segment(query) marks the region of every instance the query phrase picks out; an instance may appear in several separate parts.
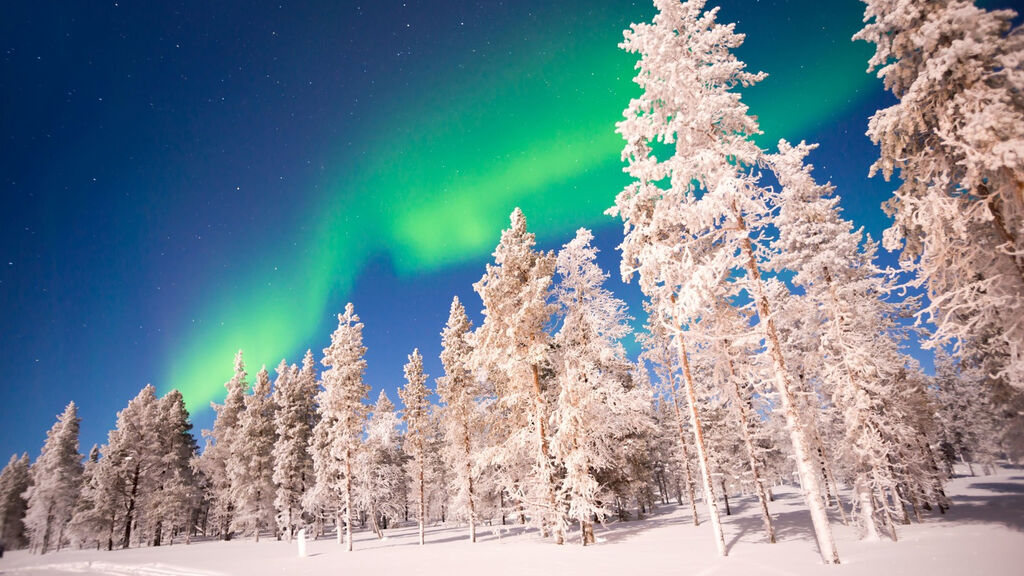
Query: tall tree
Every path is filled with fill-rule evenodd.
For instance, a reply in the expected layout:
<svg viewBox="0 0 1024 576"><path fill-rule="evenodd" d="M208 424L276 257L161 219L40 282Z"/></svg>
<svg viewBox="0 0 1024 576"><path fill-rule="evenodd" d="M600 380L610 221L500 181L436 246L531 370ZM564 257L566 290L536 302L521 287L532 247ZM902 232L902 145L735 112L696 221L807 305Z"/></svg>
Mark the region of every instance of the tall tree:
<svg viewBox="0 0 1024 576"><path fill-rule="evenodd" d="M428 376L423 371L422 356L416 348L408 357L408 361L404 367L405 386L398 393L405 406L403 416L406 426L406 452L412 456L411 469L415 489L414 498L418 508L417 518L419 526L419 544L424 545L427 506L425 484L427 450L427 443L429 439L429 390L424 386Z"/></svg>
<svg viewBox="0 0 1024 576"><path fill-rule="evenodd" d="M473 334L474 365L486 375L501 403L501 409L508 410L509 432L491 454L498 459L491 463L509 468L510 461L519 461L535 471L528 476L519 479L509 476L505 489L523 506L545 535L552 530L559 545L564 542L564 523L557 504L557 480L550 452L548 422L552 392L540 374L549 363L550 337L545 330L554 310L549 298L555 257L552 253L535 251L535 235L527 231L527 223L522 211L516 208L510 216L511 226L502 232L500 241L494 252L494 264L488 264L484 276L474 286L484 305L484 321Z"/></svg>
<svg viewBox="0 0 1024 576"><path fill-rule="evenodd" d="M455 513L468 522L470 542L476 542L476 526L478 519L477 503L479 498L474 487L475 476L473 463L478 447L481 418L476 402L478 390L470 366L472 350L469 340L472 329L472 325L461 302L456 296L452 302L447 323L441 334L442 351L440 357L446 375L437 379L437 391L442 403L443 430L445 438L444 448L452 473L452 503Z"/></svg>
<svg viewBox="0 0 1024 576"><path fill-rule="evenodd" d="M78 451L80 420L77 415L77 408L74 402L70 402L49 431L40 456L31 466L31 485L25 493L27 508L24 525L32 550L44 554L53 546L59 549L64 538L64 531L73 514L81 486L82 456Z"/></svg>
<svg viewBox="0 0 1024 576"><path fill-rule="evenodd" d="M31 485L30 462L26 452L19 459L16 455L12 455L8 463L0 473L0 541L9 549L17 549L26 545L27 541L24 528L24 522L27 506L27 502L24 495Z"/></svg>
<svg viewBox="0 0 1024 576"><path fill-rule="evenodd" d="M366 425L365 440L358 454L354 468L354 501L357 508L369 516L372 528L379 538L383 538L383 530L393 521L399 520L405 512L408 481L404 470L405 455L401 447L400 436L398 429L399 420L393 404L383 389L379 394Z"/></svg>
<svg viewBox="0 0 1024 576"><path fill-rule="evenodd" d="M584 228L558 253L556 268L558 280L555 292L563 322L553 341L559 353L560 388L552 416L555 431L551 439L552 454L564 471L559 493L560 505L564 506L568 517L580 526L583 546L594 543L593 518L602 521L609 511L603 503L607 500L595 474L599 471L621 467L619 448L629 436L653 431L650 396L646 388L635 386L630 373L633 368L620 341L631 332L625 303L615 297L603 286L608 276L596 263L597 249L591 245L592 233Z"/></svg>
<svg viewBox="0 0 1024 576"><path fill-rule="evenodd" d="M258 542L261 529L275 525L274 516L273 450L277 439L274 423L276 407L270 395L271 387L269 374L264 365L258 373L250 393L245 398L245 409L239 417L237 437L229 460L228 471L232 500L237 511L232 521L244 532L250 530Z"/></svg>
<svg viewBox="0 0 1024 576"><path fill-rule="evenodd" d="M245 394L249 386L241 349L235 356L233 377L224 385L228 392L223 405L210 403L216 414L212 431L203 430L203 434L207 439L207 445L200 460L200 466L209 481L210 516L217 525L222 538L228 540L231 536L231 528L235 511L234 505L231 495L231 484L228 466L238 435L240 417L245 408Z"/></svg>
<svg viewBox="0 0 1024 576"><path fill-rule="evenodd" d="M276 521L279 529L290 542L302 524L302 497L311 486L314 479L312 459L308 449L316 419L315 399L318 389L312 352L307 350L300 370L294 365L288 366L283 359L278 367L273 395L276 406L275 421L277 440L273 448L274 470L272 480L277 487L274 504L277 511Z"/></svg>
<svg viewBox="0 0 1024 576"><path fill-rule="evenodd" d="M760 129L734 88L757 83L764 75L749 73L732 52L744 39L732 26L716 23L717 8L705 12L703 0L654 0L658 11L652 24L633 25L621 46L628 51L640 54L635 80L645 92L631 101L616 129L627 142L622 155L634 180L617 198L611 213L622 217L625 224L622 270L626 278L639 271L641 288L670 321L689 397L694 395L689 355L717 337L713 312L716 306L735 301L735 290L742 289L756 305L758 325L771 368L771 379L779 395L822 558L827 563L839 563L826 512L819 498L819 480L812 458L759 262L763 239L772 220L757 168L764 157L752 138ZM720 554L726 554L720 523L712 510L712 525ZM654 156L653 146L658 143L674 145L674 152L663 161ZM708 502L714 502L705 455L701 456ZM691 417L697 416L691 399Z"/></svg>
<svg viewBox="0 0 1024 576"><path fill-rule="evenodd" d="M975 6L973 0L865 0L865 26L853 38L875 44L875 53L868 63L899 102L877 112L869 121L868 134L880 148L880 156L870 171L902 180L894 195L883 207L895 220L883 238L887 249L902 248L901 265L916 274L917 283L926 285L930 304L920 313L936 325L932 345L952 342L964 358L979 350L989 358L996 382L1024 389L1024 153L1024 77L1019 72L1024 50L1024 35L1012 23L1017 14L1011 10L987 11Z"/></svg>
<svg viewBox="0 0 1024 576"><path fill-rule="evenodd" d="M344 520L347 551L353 550L351 529L354 517L353 496L353 465L359 450L366 411L365 401L370 387L362 381L366 366L364 357L366 349L362 342L363 325L354 311L353 304L347 303L344 314L338 314L339 326L332 335L330 346L324 349L322 363L326 369L322 374L323 389L317 397L321 419L314 434L314 443L319 435L321 443L321 465L317 475L318 484L342 497L343 503L337 515L339 534Z"/></svg>
<svg viewBox="0 0 1024 576"><path fill-rule="evenodd" d="M184 530L188 539L192 528L191 521L200 499L199 489L191 466L197 453L197 443L191 431L192 427L183 397L178 390L172 390L159 400L156 407L157 417L155 422L158 451L156 455L160 460L154 471L155 492L153 493L150 512L155 519L153 539L154 545L159 545L165 532L172 540L177 531Z"/></svg>

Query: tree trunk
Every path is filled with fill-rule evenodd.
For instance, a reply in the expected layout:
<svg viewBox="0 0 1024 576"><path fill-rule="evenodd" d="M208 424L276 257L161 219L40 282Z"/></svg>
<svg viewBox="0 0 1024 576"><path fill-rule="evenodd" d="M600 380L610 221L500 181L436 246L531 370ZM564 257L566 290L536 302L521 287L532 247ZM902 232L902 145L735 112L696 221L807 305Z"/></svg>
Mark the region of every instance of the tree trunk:
<svg viewBox="0 0 1024 576"><path fill-rule="evenodd" d="M698 461L701 472L705 500L707 505L717 549L720 556L727 556L722 528L710 475L708 456L704 441L700 418L697 411L695 387L693 381L682 331L677 328L675 336L684 379L695 443L698 453Z"/></svg>
<svg viewBox="0 0 1024 576"><path fill-rule="evenodd" d="M728 499L726 482L724 478L722 478L721 483L724 501L727 516L731 516L731 510Z"/></svg>
<svg viewBox="0 0 1024 576"><path fill-rule="evenodd" d="M686 488L691 508L694 527L699 525L699 518L696 506L695 493L695 489L690 468L687 446L686 435L683 426L683 421L678 399L677 384L675 378L670 375L672 386L672 392L671 396L673 408L675 413L684 467Z"/></svg>
<svg viewBox="0 0 1024 576"><path fill-rule="evenodd" d="M839 564L839 559L826 512L819 497L821 492L818 476L814 469L807 445L804 428L792 393L790 380L774 320L764 288L749 236L744 235L740 241L747 260L747 271L753 284L761 328L772 360L774 377L793 446L805 499L810 510L820 554L825 564ZM734 200L733 208L739 233L746 234L746 226Z"/></svg>
<svg viewBox="0 0 1024 576"><path fill-rule="evenodd" d="M472 472L471 449L471 443L468 423L463 420L463 449L465 460L465 472L467 480L467 484L469 515L469 524L470 542L476 543L476 520L477 522L474 498L475 500Z"/></svg>
<svg viewBox="0 0 1024 576"><path fill-rule="evenodd" d="M419 462L418 471L419 515L419 544L424 546L425 542L426 501L425 503L425 484L424 471L425 461L422 444L420 440L418 450L418 458Z"/></svg>
<svg viewBox="0 0 1024 576"><path fill-rule="evenodd" d="M122 547L123 549L127 549L130 544L130 540L133 521L133 516L136 504L136 499L138 486L138 482L140 474L140 465L137 461L133 474L132 483L132 488L130 494L129 505L126 514L125 526Z"/></svg>
<svg viewBox="0 0 1024 576"><path fill-rule="evenodd" d="M345 468L345 505L346 509L345 514L345 535L347 551L351 552L353 549L352 535L351 531L353 519L352 502L352 484L351 461L352 455L350 446L346 446L344 462ZM339 525L338 529L340 533L341 528Z"/></svg>
<svg viewBox="0 0 1024 576"><path fill-rule="evenodd" d="M742 435L749 459L748 463L752 473L756 492L761 508L762 518L766 535L770 543L776 543L776 538L772 519L768 508L767 499L764 488L749 427L749 419L747 411L748 406L746 401L742 396L736 378L733 362L730 358L727 362L733 398L736 403L739 413ZM726 496L727 512L728 516L728 501ZM723 479L723 492L725 488Z"/></svg>
<svg viewBox="0 0 1024 576"><path fill-rule="evenodd" d="M540 383L539 368L537 364L532 364L533 385L535 397L535 417L537 421L537 431L542 462L539 462L542 475L547 485L548 504L550 508L549 516L554 516L558 511L555 493L554 480L545 428L546 415L543 394ZM564 532L562 528L562 522L556 520L554 528L556 543L560 545L564 543ZM546 518L541 521L542 530L549 522L550 518Z"/></svg>

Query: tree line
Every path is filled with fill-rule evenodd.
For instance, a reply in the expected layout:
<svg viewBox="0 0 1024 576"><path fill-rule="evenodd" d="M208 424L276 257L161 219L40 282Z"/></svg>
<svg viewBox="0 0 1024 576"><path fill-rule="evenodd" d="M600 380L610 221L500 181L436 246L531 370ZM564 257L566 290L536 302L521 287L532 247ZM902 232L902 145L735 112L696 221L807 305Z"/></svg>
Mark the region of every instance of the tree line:
<svg viewBox="0 0 1024 576"><path fill-rule="evenodd" d="M335 536L352 551L352 529L368 527L379 536L396 523L417 522L421 545L430 522L459 522L474 542L480 524L528 523L554 542L594 543L595 523L641 516L671 500L688 508L695 525L706 517L720 555L726 555L719 500L729 516L729 493L756 496L767 542L774 542L772 486L795 481L811 514L818 550L825 564L840 562L830 527L836 521L856 524L865 538L898 537L897 527L949 506L943 487L956 461L992 467L998 457L1017 458L1022 450L1024 303L1024 101L1018 61L1024 47L1011 29L1012 11L985 11L964 0L901 3L866 0L865 28L855 37L877 45L871 63L898 101L871 118L868 134L881 148L875 170L902 180L885 208L895 220L882 243L901 252L901 271L878 264L879 243L843 217L833 186L817 182L807 158L815 145L780 141L773 152L757 146L758 123L742 102L739 89L762 80L732 53L744 39L701 0L656 0L657 16L626 31L621 48L639 55L635 80L642 89L615 128L626 142L622 156L631 179L608 212L624 221L621 276L637 279L644 296L645 325L635 333L625 304L607 289L590 230L582 229L556 253L538 250L521 211L514 210L482 278L472 287L482 300L481 323L475 327L457 297L441 335L443 373L431 391L418 349L407 357L401 412L383 392L370 404L361 321L349 303L317 367L310 350L300 366L281 361L274 382L264 367L250 384L241 353L201 455L179 393L159 397L149 385L122 410L105 446L93 449L83 466L78 451L78 420L73 402L53 426L37 462L14 456L0 478L0 537L41 552L69 544L110 548L237 535L293 537L300 528ZM927 376L906 349L913 337L935 350L936 374ZM632 335L644 350L632 359L623 344Z"/></svg>

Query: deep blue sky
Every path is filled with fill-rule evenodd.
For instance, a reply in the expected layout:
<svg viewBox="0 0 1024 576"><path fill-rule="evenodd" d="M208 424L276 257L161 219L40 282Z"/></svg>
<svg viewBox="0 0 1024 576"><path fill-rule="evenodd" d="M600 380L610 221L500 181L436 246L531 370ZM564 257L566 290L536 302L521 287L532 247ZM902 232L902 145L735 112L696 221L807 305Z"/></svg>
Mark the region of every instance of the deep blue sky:
<svg viewBox="0 0 1024 576"><path fill-rule="evenodd" d="M433 377L439 373L439 337L452 295L458 294L475 314L480 302L472 291L511 208L520 203L548 248L567 242L578 225L596 226L603 263L621 295L637 305L637 291L617 280L619 224L601 215L622 185L613 125L630 98L631 57L615 50L623 27L652 16L648 2L601 1L431 2L377 0L369 2L23 2L6 4L0 14L0 303L0 366L0 453L37 452L54 417L70 399L81 406L83 451L104 440L118 410L147 383L195 391L189 405L203 407L230 374L233 349L257 350L247 358L251 374L285 356L296 362L308 346L319 356L346 301L352 300L367 326L368 380L375 390L399 385L405 356L418 345ZM869 114L889 102L878 81L864 72L871 47L848 39L859 26L861 4L853 0L725 1L720 19L737 22L748 39L739 56L772 77L745 97L766 128L766 145L781 136L820 142L816 175L837 185L848 215L877 236L886 224L879 206L893 185L865 177L876 152L864 135ZM209 409L194 414L197 430L211 426Z"/></svg>

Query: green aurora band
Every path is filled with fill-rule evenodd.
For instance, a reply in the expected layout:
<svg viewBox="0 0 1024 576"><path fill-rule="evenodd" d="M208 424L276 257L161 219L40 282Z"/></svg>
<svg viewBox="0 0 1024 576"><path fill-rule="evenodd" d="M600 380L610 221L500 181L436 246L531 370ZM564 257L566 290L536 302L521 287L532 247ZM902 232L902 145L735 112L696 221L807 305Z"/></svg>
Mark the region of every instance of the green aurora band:
<svg viewBox="0 0 1024 576"><path fill-rule="evenodd" d="M385 255L404 278L480 259L491 251L512 207L521 206L541 241L561 239L580 226L601 226L613 223L603 212L626 182L620 159L622 143L613 126L638 88L631 82L635 58L616 47L629 20L649 20L649 15L590 15L573 26L571 35L555 29L533 34L539 41L511 45L503 58L490 58L487 68L447 63L419 73L417 85L387 106L387 114L359 144L368 152L355 158L346 153L326 187L315 219L299 238L244 269L244 291L215 291L194 316L208 323L185 329L165 367L165 389L179 388L194 413L223 396L235 351L243 348L250 368L266 362L269 366L316 341L323 323L346 298L367 259ZM860 3L849 1L845 7L802 11L798 21L751 6L744 19L771 18L774 39L749 37L739 54L752 70L766 70L770 78L744 92L744 99L761 120L763 146L770 146L781 137L798 140L827 124L870 89L875 79L864 72L870 48L847 40L860 26ZM284 262L270 271L263 262ZM430 78L443 78L443 83L433 87Z"/></svg>

